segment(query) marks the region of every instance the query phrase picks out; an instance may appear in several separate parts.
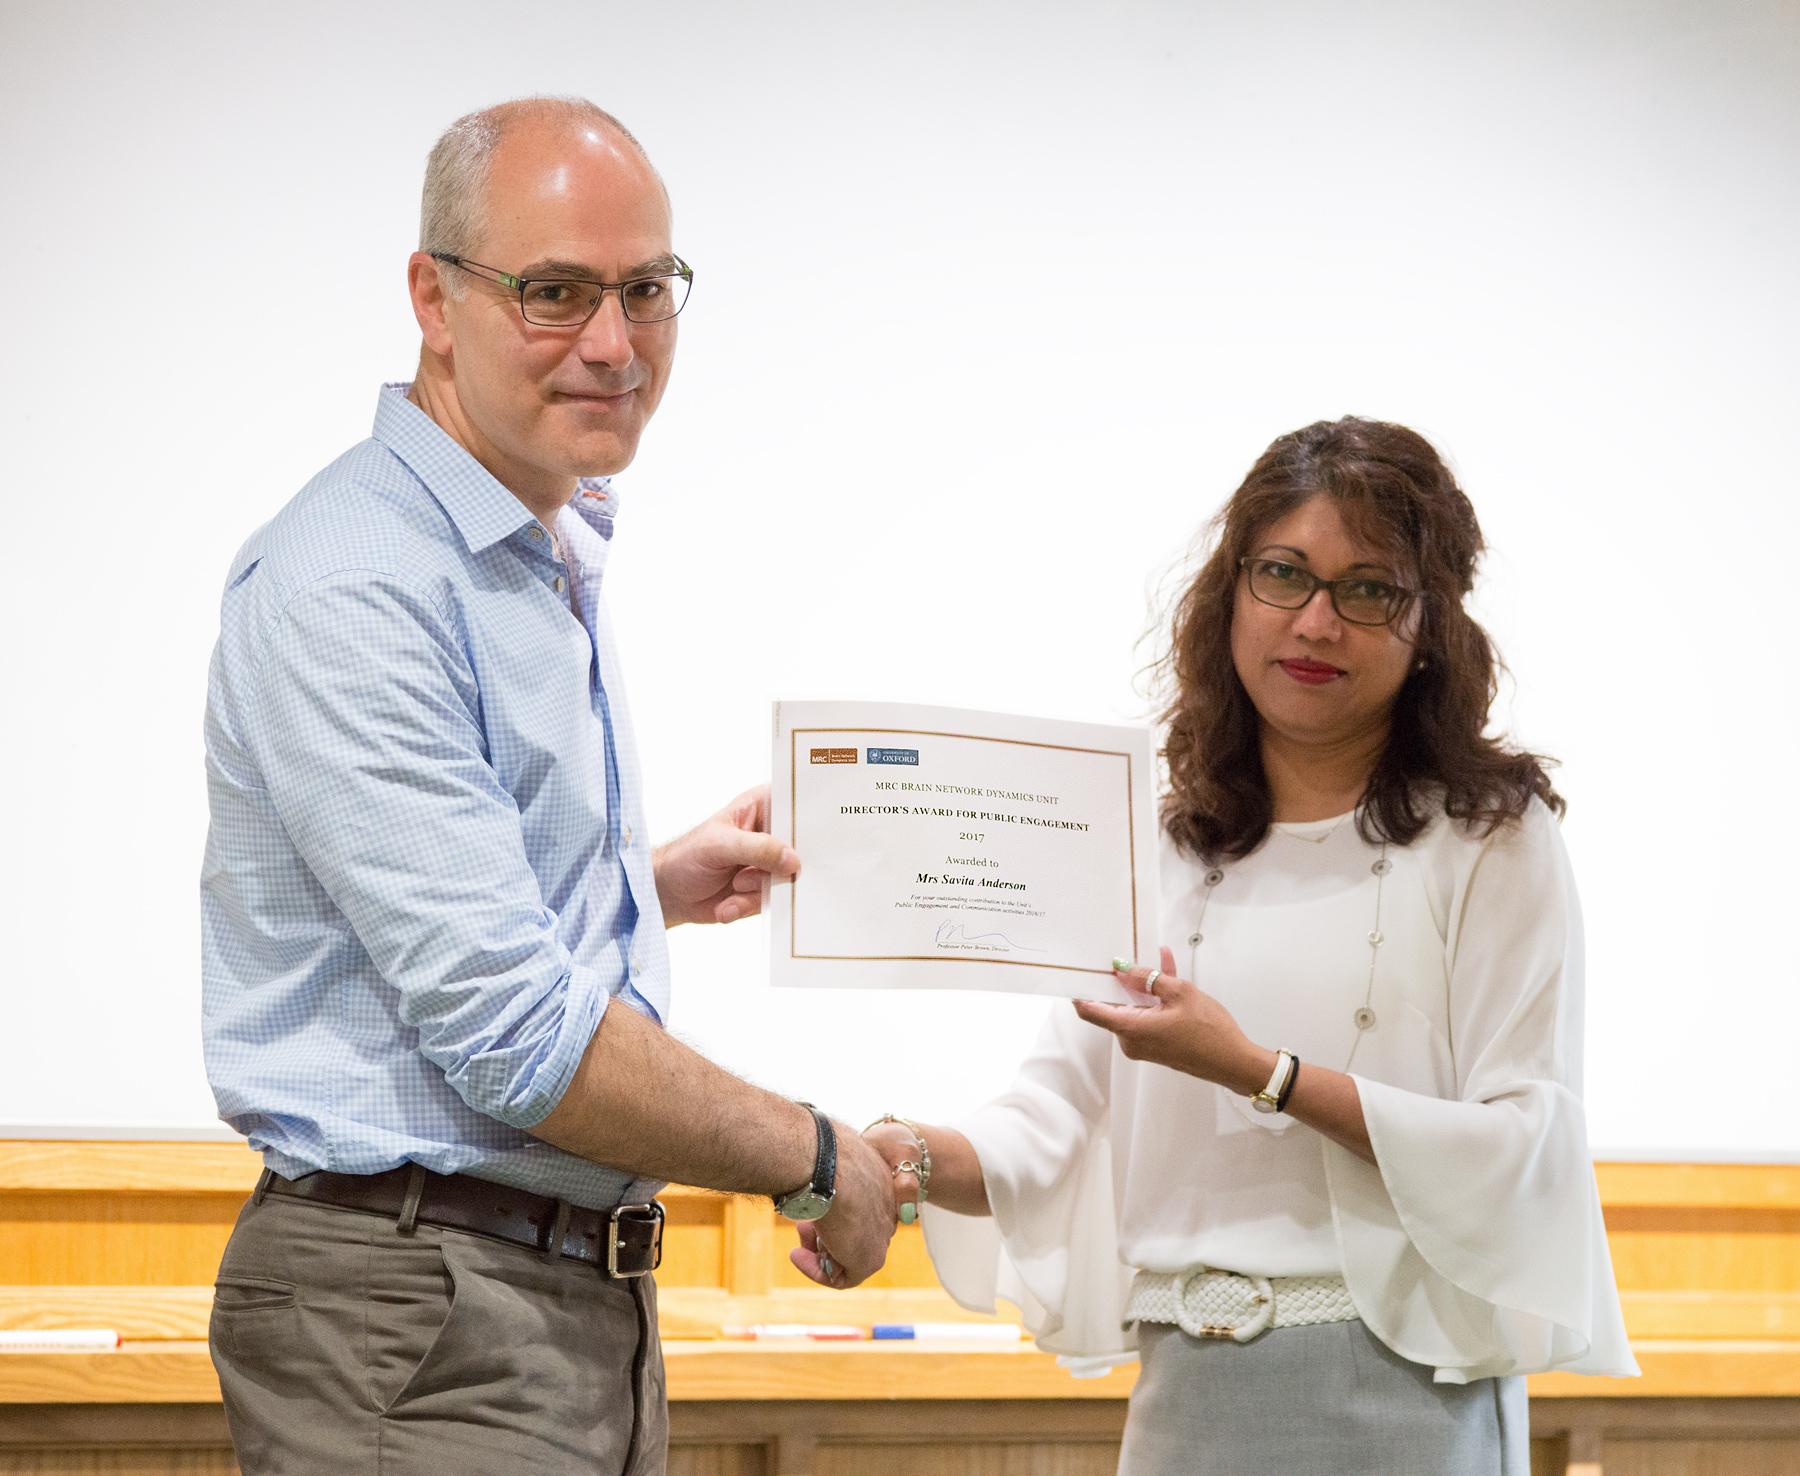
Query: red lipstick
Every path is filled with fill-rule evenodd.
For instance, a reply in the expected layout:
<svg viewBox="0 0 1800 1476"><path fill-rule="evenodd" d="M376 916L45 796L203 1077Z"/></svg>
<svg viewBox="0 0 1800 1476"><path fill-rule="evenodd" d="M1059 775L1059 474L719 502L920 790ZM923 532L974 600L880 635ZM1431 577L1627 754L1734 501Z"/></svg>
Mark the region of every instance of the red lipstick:
<svg viewBox="0 0 1800 1476"><path fill-rule="evenodd" d="M1295 680L1308 685L1321 685L1345 674L1340 669L1328 664L1297 658L1292 658L1278 662L1282 669Z"/></svg>

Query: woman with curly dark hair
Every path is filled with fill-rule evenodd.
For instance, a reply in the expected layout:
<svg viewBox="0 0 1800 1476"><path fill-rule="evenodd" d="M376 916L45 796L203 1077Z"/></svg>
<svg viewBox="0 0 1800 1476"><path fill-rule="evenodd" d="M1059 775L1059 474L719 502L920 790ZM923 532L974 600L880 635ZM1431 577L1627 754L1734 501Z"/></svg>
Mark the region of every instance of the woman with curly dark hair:
<svg viewBox="0 0 1800 1476"><path fill-rule="evenodd" d="M1529 1469L1523 1375L1538 1369L1631 1373L1580 1105L1582 968L1580 915L1545 762L1486 733L1498 665L1489 639L1465 608L1484 543L1472 506L1430 443L1402 426L1347 418L1305 427L1270 445L1214 522L1211 553L1176 605L1167 661L1162 924L1182 945L1119 977L1155 1002L1140 1009L1085 1002L1055 1014L1012 1090L953 1129L885 1121L870 1131L896 1168L896 1206L917 1206L921 1138L933 1156L924 1224L940 1277L970 1307L1012 1299L1044 1347L1093 1363L1141 1357L1121 1465L1129 1473L1523 1476Z"/></svg>

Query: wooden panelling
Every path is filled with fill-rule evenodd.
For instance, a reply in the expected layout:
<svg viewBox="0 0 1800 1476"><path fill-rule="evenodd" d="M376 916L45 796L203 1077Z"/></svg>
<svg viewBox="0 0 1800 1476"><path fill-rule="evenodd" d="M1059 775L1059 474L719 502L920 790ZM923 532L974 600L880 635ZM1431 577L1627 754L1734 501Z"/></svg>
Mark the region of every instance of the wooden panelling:
<svg viewBox="0 0 1800 1476"><path fill-rule="evenodd" d="M247 1195L261 1170L256 1156L241 1142L200 1142L0 1139L0 1193L101 1191L105 1192L198 1194L213 1192Z"/></svg>
<svg viewBox="0 0 1800 1476"><path fill-rule="evenodd" d="M44 1449L7 1452L0 1470L25 1476L238 1476L239 1469L228 1446L225 1450L171 1450L155 1448L126 1447L103 1451Z"/></svg>
<svg viewBox="0 0 1800 1476"><path fill-rule="evenodd" d="M1800 1340L1800 1293L1783 1291L1668 1291L1626 1292L1622 1296L1625 1321L1633 1337L1754 1338Z"/></svg>
<svg viewBox="0 0 1800 1476"><path fill-rule="evenodd" d="M244 1197L244 1193L178 1195L172 1192L149 1194L136 1191L58 1193L30 1192L0 1194L0 1285L39 1284L177 1285L211 1283Z"/></svg>
<svg viewBox="0 0 1800 1476"><path fill-rule="evenodd" d="M204 1341L168 1341L128 1343L113 1353L48 1353L0 1352L0 1404L76 1404L111 1403L140 1405L214 1403L220 1399L218 1383Z"/></svg>
<svg viewBox="0 0 1800 1476"><path fill-rule="evenodd" d="M976 1445L965 1443L921 1442L917 1443L821 1444L813 1470L817 1476L918 1476L922 1471L935 1476L1114 1476L1119 1458L1116 1444L987 1443Z"/></svg>
<svg viewBox="0 0 1800 1476"><path fill-rule="evenodd" d="M1112 1469L1134 1369L1078 1383L1028 1343L1012 1346L745 1343L721 1340L720 1329L735 1323L975 1320L939 1290L917 1227L900 1231L885 1269L865 1287L839 1294L813 1287L787 1261L794 1233L765 1200L673 1188L659 1289L678 1476L824 1476L828 1473L1082 1476ZM204 1343L214 1270L258 1166L239 1143L0 1142L0 1328L116 1327L128 1340L116 1353L0 1355L0 1471L229 1473L215 1376ZM1596 1171L1627 1320L1646 1376L1633 1382L1552 1373L1532 1378L1535 1476L1800 1476L1800 1166L1600 1164Z"/></svg>
<svg viewBox="0 0 1800 1476"><path fill-rule="evenodd" d="M1604 1444L1600 1476L1800 1476L1800 1440L1748 1440L1723 1437L1674 1440L1610 1439Z"/></svg>
<svg viewBox="0 0 1800 1476"><path fill-rule="evenodd" d="M1764 1398L1800 1395L1800 1345L1790 1341L1726 1339L1633 1339L1633 1347L1642 1371L1640 1378L1609 1378L1559 1372L1531 1375L1527 1383L1532 1396L1572 1399L1628 1398L1640 1401L1671 1398Z"/></svg>
<svg viewBox="0 0 1800 1476"><path fill-rule="evenodd" d="M731 1203L729 1197L690 1191L663 1195L666 1212L663 1263L657 1274L658 1285L716 1287L727 1285L725 1220Z"/></svg>
<svg viewBox="0 0 1800 1476"><path fill-rule="evenodd" d="M726 1202L723 1224L722 1273L718 1286L746 1296L757 1296L768 1292L774 1276L778 1250L775 1220L758 1201L739 1195ZM681 1285L659 1274L659 1285ZM744 1319L751 1322L776 1319L755 1317Z"/></svg>
<svg viewBox="0 0 1800 1476"><path fill-rule="evenodd" d="M940 1472L1051 1472L1063 1476L1112 1470L1125 1413L1121 1400L1082 1403L961 1400L905 1404L827 1400L752 1404L695 1402L672 1406L669 1471L675 1476L815 1476L844 1472L934 1476ZM1800 1476L1800 1401L1551 1401L1534 1402L1531 1476ZM0 1406L0 1471L229 1473L234 1470L218 1406Z"/></svg>
<svg viewBox="0 0 1800 1476"><path fill-rule="evenodd" d="M769 1450L762 1445L708 1445L675 1446L670 1450L667 1471L669 1476L776 1476L772 1470Z"/></svg>
<svg viewBox="0 0 1800 1476"><path fill-rule="evenodd" d="M1800 1292L1800 1212L1775 1210L1607 1208L1606 1220L1616 1279L1623 1291L1658 1289L1674 1290L1711 1289L1752 1292Z"/></svg>

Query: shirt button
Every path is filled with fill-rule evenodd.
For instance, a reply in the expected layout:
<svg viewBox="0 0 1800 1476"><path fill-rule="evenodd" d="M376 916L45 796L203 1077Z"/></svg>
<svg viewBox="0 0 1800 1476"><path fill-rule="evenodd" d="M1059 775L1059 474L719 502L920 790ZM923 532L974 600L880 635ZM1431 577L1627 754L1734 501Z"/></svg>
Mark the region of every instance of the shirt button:
<svg viewBox="0 0 1800 1476"><path fill-rule="evenodd" d="M528 530L529 536L535 540L542 540L546 536L542 527L533 523Z"/></svg>
<svg viewBox="0 0 1800 1476"><path fill-rule="evenodd" d="M635 976L641 975L642 971L641 959L633 957L630 964L630 971Z"/></svg>
<svg viewBox="0 0 1800 1476"><path fill-rule="evenodd" d="M553 578L553 588L559 594L563 592L565 588L566 582L563 576L558 575Z"/></svg>
<svg viewBox="0 0 1800 1476"><path fill-rule="evenodd" d="M633 836L633 829L627 824L623 829L622 834L622 846L628 847L632 844Z"/></svg>

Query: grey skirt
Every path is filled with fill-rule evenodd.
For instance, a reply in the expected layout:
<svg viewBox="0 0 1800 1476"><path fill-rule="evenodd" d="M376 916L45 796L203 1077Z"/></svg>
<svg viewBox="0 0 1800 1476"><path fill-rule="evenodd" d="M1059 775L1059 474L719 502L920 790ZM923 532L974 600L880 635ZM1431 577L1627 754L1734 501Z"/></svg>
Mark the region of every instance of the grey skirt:
<svg viewBox="0 0 1800 1476"><path fill-rule="evenodd" d="M1141 1370L1130 1403L1119 1476L1240 1476L1263 1471L1289 1476L1529 1476L1528 1412L1524 1378L1485 1379L1465 1385L1434 1384L1431 1368L1409 1362L1385 1347L1358 1319L1334 1324L1276 1328L1246 1344L1195 1338L1169 1325L1139 1324Z"/></svg>

